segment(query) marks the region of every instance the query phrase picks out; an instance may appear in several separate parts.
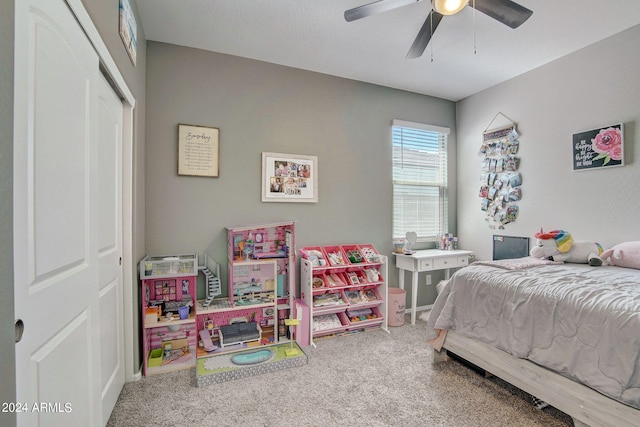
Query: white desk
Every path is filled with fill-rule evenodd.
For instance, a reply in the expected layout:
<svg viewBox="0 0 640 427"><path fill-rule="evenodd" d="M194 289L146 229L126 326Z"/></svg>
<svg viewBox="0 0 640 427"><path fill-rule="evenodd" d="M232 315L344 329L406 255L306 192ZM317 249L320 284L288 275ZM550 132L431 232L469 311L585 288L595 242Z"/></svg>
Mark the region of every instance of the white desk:
<svg viewBox="0 0 640 427"><path fill-rule="evenodd" d="M399 285L400 289L405 289L404 282L405 271L412 271L412 302L410 310L411 314L411 325L415 324L419 272L445 270L445 277L447 280L450 276L450 269L467 266L469 261L469 256L474 252L463 250L449 250L429 249L427 250L419 250L410 255L396 253L396 266L399 271Z"/></svg>

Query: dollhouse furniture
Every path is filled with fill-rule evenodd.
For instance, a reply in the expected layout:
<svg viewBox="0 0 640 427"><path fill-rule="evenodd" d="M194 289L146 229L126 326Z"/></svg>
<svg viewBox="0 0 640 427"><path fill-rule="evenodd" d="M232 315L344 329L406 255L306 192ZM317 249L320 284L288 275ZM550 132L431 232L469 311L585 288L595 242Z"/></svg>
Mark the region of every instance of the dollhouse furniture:
<svg viewBox="0 0 640 427"><path fill-rule="evenodd" d="M315 346L312 339L323 336L379 327L387 331L387 257L379 254L371 244L355 245L312 246L301 248L301 297L298 303L299 311L296 316L301 322L296 328L298 343L302 345L310 344Z"/></svg>
<svg viewBox="0 0 640 427"><path fill-rule="evenodd" d="M195 351L197 345L194 304L196 300L196 282L198 271L197 254L178 254L180 255L146 256L140 263L140 274L142 286L141 299L142 310L143 364L144 376L195 367Z"/></svg>
<svg viewBox="0 0 640 427"><path fill-rule="evenodd" d="M416 311L418 288L418 281L419 273L429 271L445 270L445 278L448 279L450 275L450 269L467 266L469 262L469 256L474 252L463 250L451 250L430 249L426 250L418 250L411 254L403 254L395 253L396 259L396 266L399 271L399 289L405 289L405 272L412 272L411 293L412 301L410 310L411 316L411 324L414 325L416 320Z"/></svg>
<svg viewBox="0 0 640 427"><path fill-rule="evenodd" d="M299 353L297 349L298 348L294 348L294 336L295 330L291 327L297 327L300 323L299 319L291 318L285 320L285 324L290 330L290 344L289 349L285 350L285 353L287 357L295 356Z"/></svg>
<svg viewBox="0 0 640 427"><path fill-rule="evenodd" d="M257 364L268 361L274 356L274 352L270 349L260 349L255 351L239 353L230 358L231 362L237 365L252 365Z"/></svg>
<svg viewBox="0 0 640 427"><path fill-rule="evenodd" d="M220 346L222 347L254 341L260 341L262 336L262 331L256 322L246 322L244 323L235 323L223 326L220 327Z"/></svg>
<svg viewBox="0 0 640 427"><path fill-rule="evenodd" d="M205 253L204 257L205 261L204 265L200 269L205 278L205 285L206 297L202 304L205 308L209 306L214 298L222 294L222 288L220 278L220 266L209 254Z"/></svg>

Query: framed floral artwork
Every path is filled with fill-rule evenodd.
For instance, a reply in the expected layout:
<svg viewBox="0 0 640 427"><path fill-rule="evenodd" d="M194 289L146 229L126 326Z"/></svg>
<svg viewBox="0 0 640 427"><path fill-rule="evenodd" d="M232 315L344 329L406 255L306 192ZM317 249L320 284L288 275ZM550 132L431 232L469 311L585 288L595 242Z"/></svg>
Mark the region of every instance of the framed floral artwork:
<svg viewBox="0 0 640 427"><path fill-rule="evenodd" d="M596 169L606 167L620 166L624 165L624 149L623 124L616 124L595 129L583 131L573 134L573 170L579 170Z"/></svg>

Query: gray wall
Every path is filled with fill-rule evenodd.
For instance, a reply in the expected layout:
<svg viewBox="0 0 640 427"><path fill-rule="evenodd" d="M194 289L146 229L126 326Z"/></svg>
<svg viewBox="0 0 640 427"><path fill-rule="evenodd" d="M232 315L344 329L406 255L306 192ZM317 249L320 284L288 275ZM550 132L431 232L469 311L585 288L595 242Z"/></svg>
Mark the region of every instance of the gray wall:
<svg viewBox="0 0 640 427"><path fill-rule="evenodd" d="M567 229L576 240L599 241L607 248L621 241L640 240L640 228L637 218L640 207L640 198L638 194L640 127L637 122L640 115L640 85L638 81L640 66L640 51L637 44L640 39L640 25L622 33L459 102L457 106L458 136L458 229L463 247L476 251L480 259L491 259L491 234L505 234L531 237L541 227ZM503 230L489 230L480 208L479 190L480 162L478 155L482 133L497 112L501 112L517 122L521 135L520 148L523 195L518 219ZM624 123L625 166L598 170L572 171L572 133L620 122Z"/></svg>
<svg viewBox="0 0 640 427"><path fill-rule="evenodd" d="M15 402L14 306L13 279L13 164L13 89L14 1L4 0L0 2L0 201L0 353L0 376L3 382L0 388L0 402ZM15 425L15 414L0 412L0 425L6 426Z"/></svg>
<svg viewBox="0 0 640 427"><path fill-rule="evenodd" d="M383 253L390 254L392 249L391 223L392 203L390 123L395 118L449 127L454 131L450 137L451 158L455 160L455 104L449 101L354 81L247 59L149 41L147 50L146 245L149 253L208 252L226 267L226 226L255 224L283 220L296 220L296 246L350 243L372 243ZM262 151L318 156L319 182L319 200L318 204L298 203L261 203L261 155ZM220 174L218 178L177 176L177 127L178 123L216 127L220 129ZM455 164L451 161L451 217L455 220ZM391 285L397 284L397 271L390 265Z"/></svg>

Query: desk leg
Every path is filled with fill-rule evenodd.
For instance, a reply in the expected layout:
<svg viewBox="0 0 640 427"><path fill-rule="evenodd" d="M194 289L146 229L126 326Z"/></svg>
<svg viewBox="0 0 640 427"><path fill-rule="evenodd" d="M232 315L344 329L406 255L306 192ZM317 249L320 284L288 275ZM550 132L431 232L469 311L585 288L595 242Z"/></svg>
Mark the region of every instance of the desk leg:
<svg viewBox="0 0 640 427"><path fill-rule="evenodd" d="M416 316L417 295L418 281L418 277L419 273L415 271L412 274L412 305L410 309L411 317L411 324L415 326ZM398 283L400 289L405 289L405 272L410 270L398 269L399 274Z"/></svg>
<svg viewBox="0 0 640 427"><path fill-rule="evenodd" d="M418 291L418 278L419 274L416 270L412 274L412 294L411 317L411 324L415 326L416 318L417 293Z"/></svg>

